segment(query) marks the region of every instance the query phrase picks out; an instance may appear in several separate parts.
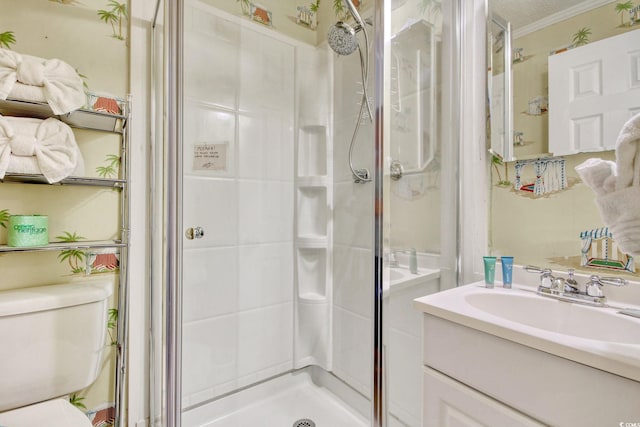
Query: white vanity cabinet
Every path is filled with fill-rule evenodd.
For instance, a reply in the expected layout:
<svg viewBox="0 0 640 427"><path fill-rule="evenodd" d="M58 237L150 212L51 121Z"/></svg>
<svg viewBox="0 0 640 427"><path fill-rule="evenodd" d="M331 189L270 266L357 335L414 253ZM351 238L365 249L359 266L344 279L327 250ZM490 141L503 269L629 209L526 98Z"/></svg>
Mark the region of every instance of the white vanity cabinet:
<svg viewBox="0 0 640 427"><path fill-rule="evenodd" d="M464 427L497 427L501 426L510 427L540 427L544 425L501 403L475 390L428 367L424 367L423 380L424 397L423 408L423 427L455 426Z"/></svg>
<svg viewBox="0 0 640 427"><path fill-rule="evenodd" d="M587 426L591 427L617 426L621 423L640 421L640 382L585 365L511 340L508 331L501 337L457 322L468 322L462 318L449 320L424 312L423 345L423 427L458 426L482 426L501 427L550 425L560 427Z"/></svg>

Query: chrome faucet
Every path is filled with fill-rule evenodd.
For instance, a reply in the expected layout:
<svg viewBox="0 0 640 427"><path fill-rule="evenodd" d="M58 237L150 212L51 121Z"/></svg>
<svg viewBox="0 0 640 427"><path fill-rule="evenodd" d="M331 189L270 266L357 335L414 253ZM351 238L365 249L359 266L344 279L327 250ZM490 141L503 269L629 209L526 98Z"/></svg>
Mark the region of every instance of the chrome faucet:
<svg viewBox="0 0 640 427"><path fill-rule="evenodd" d="M540 274L540 284L537 291L539 295L555 298L561 300L597 306L606 306L606 298L602 289L602 285L624 286L628 283L625 279L613 277L605 277L601 278L596 275L590 276L589 282L585 285L585 290L581 291L578 282L575 280L573 268L568 270L568 278L554 277L550 269L543 269L533 266L525 266L526 271Z"/></svg>
<svg viewBox="0 0 640 427"><path fill-rule="evenodd" d="M602 285L624 286L628 283L625 279L612 277L605 277L601 278L595 275L591 275L585 291L586 295L593 297L604 297L602 289Z"/></svg>

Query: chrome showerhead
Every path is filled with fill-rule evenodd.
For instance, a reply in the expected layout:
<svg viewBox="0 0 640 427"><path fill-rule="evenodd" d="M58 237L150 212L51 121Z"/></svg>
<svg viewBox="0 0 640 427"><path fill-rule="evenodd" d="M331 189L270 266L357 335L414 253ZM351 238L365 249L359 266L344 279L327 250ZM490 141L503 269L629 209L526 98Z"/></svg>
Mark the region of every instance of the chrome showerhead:
<svg viewBox="0 0 640 427"><path fill-rule="evenodd" d="M358 39L356 34L356 30L347 24L339 20L337 23L329 27L327 37L327 41L330 47L339 55L349 55L358 49Z"/></svg>

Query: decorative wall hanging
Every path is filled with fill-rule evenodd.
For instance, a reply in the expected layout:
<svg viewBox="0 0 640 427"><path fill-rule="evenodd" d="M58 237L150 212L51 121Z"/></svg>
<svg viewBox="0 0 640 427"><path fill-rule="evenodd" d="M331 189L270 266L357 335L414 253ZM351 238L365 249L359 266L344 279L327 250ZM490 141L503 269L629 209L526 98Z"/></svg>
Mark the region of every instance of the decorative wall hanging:
<svg viewBox="0 0 640 427"><path fill-rule="evenodd" d="M524 114L533 115L542 115L548 111L548 96L539 95L529 100L528 105L528 109Z"/></svg>
<svg viewBox="0 0 640 427"><path fill-rule="evenodd" d="M312 30L316 30L318 25L318 12L320 1L321 0L317 0L308 6L297 6L296 23L303 26L307 27Z"/></svg>
<svg viewBox="0 0 640 427"><path fill-rule="evenodd" d="M634 25L640 21L640 5L638 5L629 10L629 14L630 18L629 26L633 26Z"/></svg>
<svg viewBox="0 0 640 427"><path fill-rule="evenodd" d="M273 26L272 17L272 13L268 10L261 6L251 3L250 6L250 18L255 21L268 26Z"/></svg>
<svg viewBox="0 0 640 427"><path fill-rule="evenodd" d="M583 231L579 234L582 241L582 247L581 266L624 271L635 272L635 269L633 257L621 251L615 241L613 236L607 227Z"/></svg>
<svg viewBox="0 0 640 427"><path fill-rule="evenodd" d="M114 272L119 269L119 253L110 248L110 249L102 251L89 251L85 252L85 274L88 275L94 274Z"/></svg>
<svg viewBox="0 0 640 427"><path fill-rule="evenodd" d="M635 16L632 19L631 15L631 11L638 8L634 8L633 3L631 0L627 1L618 3L615 5L615 9L618 14L620 14L621 23L620 26L624 26L624 16L625 12L628 12L630 16L630 21L629 25L631 25L634 20Z"/></svg>
<svg viewBox="0 0 640 427"><path fill-rule="evenodd" d="M536 196L541 196L545 194L565 190L568 186L564 158L537 158L539 159L521 160L515 162L515 179L514 190L532 193ZM534 167L535 179L531 182L523 181L522 172L524 167L530 165Z"/></svg>

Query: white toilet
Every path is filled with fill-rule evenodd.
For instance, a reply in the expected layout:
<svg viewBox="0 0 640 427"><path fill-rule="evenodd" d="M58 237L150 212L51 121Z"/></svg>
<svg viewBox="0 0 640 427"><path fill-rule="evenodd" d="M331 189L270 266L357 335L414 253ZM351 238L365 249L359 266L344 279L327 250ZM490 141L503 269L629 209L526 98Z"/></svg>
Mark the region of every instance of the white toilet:
<svg viewBox="0 0 640 427"><path fill-rule="evenodd" d="M86 415L61 397L79 391L94 382L100 372L106 332L108 299L114 290L111 282L89 282L46 286L0 292L0 427L90 427L91 423Z"/></svg>

